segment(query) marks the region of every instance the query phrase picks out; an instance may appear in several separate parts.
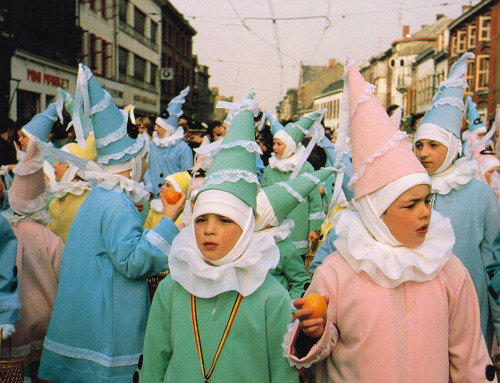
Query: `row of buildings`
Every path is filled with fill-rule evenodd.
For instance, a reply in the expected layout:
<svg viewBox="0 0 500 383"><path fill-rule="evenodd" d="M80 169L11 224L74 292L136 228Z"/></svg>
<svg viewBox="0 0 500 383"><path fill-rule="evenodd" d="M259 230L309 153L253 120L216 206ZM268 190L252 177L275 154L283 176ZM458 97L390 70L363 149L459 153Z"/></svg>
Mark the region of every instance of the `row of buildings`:
<svg viewBox="0 0 500 383"><path fill-rule="evenodd" d="M360 69L365 79L376 86L375 94L384 107L388 108L392 105L402 106L404 117L424 112L431 106L432 98L437 91L439 83L445 79L452 64L466 51L475 53L475 60L469 60L467 75L469 88L464 91L471 96L484 120L494 119L496 104L500 104L500 70L500 58L498 54L500 47L500 0L483 0L474 6L463 6L461 15L456 20L439 14L431 25L425 25L417 32L412 34L408 26L403 27L401 39L394 41L389 49L371 58L368 65ZM283 120L296 119L305 113L326 107L325 126L333 130L338 127L340 114L340 104L343 93L343 66L331 59L328 66L311 66L301 65L299 84L297 88L289 89L278 107L278 117Z"/></svg>
<svg viewBox="0 0 500 383"><path fill-rule="evenodd" d="M192 88L184 106L185 113L197 121L207 121L213 118L214 103L219 95L209 89L209 68L200 64L192 50L192 41L197 32L168 0L0 0L0 121L8 117L15 121L31 117L45 109L56 98L58 86L73 94L76 88L78 62L90 67L100 84L109 91L117 105L123 107L133 103L136 107L136 114L154 116L167 106L169 101L188 85Z"/></svg>

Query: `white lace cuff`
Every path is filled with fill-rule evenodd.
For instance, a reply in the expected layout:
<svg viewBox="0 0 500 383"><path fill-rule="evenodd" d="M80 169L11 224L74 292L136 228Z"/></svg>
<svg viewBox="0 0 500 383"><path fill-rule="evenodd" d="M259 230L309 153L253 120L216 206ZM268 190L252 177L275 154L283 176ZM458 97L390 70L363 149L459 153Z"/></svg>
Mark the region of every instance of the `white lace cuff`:
<svg viewBox="0 0 500 383"><path fill-rule="evenodd" d="M291 367L302 368L308 368L312 365L326 358L332 352L332 337L337 337L334 324L328 321L322 336L307 355L303 358L299 358L291 354L293 350L292 343L294 343L300 330L299 327L298 320L296 320L287 326L287 331L284 336L284 341L282 345L284 350L283 355L288 361Z"/></svg>
<svg viewBox="0 0 500 383"><path fill-rule="evenodd" d="M146 239L154 246L167 256L170 252L170 248L171 248L169 243L157 233L153 231L149 231L146 235Z"/></svg>
<svg viewBox="0 0 500 383"><path fill-rule="evenodd" d="M275 184L283 188L293 197L300 203L304 203L305 202L305 198L304 198L288 184L284 182L279 182Z"/></svg>

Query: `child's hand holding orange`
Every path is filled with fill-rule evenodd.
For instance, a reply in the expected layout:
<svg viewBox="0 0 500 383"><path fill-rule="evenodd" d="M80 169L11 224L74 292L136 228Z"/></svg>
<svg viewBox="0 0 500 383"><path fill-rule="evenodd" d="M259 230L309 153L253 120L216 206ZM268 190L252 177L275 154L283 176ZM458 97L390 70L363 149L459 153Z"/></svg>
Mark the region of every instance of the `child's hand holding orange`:
<svg viewBox="0 0 500 383"><path fill-rule="evenodd" d="M164 213L163 215L169 218L175 222L179 216L182 212L184 208L186 197L182 192L178 192L173 189L162 186L160 194L160 198L163 204L164 208Z"/></svg>
<svg viewBox="0 0 500 383"><path fill-rule="evenodd" d="M327 308L329 301L329 297L325 295L323 296L316 294L309 294L302 298L296 299L293 304L297 309L295 316L299 321L302 332L308 336L314 338L318 338L322 336L327 318Z"/></svg>

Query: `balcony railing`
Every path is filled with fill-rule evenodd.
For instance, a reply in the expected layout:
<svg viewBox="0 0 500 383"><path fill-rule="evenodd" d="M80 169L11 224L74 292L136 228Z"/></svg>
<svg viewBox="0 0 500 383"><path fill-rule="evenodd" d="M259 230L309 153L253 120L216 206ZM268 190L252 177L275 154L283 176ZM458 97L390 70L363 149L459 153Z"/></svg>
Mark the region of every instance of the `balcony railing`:
<svg viewBox="0 0 500 383"><path fill-rule="evenodd" d="M144 45L148 47L156 52L159 52L159 45L147 37L139 31L138 31L131 26L124 22L120 20L119 22L119 26L120 30L137 40Z"/></svg>
<svg viewBox="0 0 500 383"><path fill-rule="evenodd" d="M119 76L119 81L142 89L148 91L153 92L156 94L158 94L159 89L155 86L151 84L135 78L131 76L120 73Z"/></svg>

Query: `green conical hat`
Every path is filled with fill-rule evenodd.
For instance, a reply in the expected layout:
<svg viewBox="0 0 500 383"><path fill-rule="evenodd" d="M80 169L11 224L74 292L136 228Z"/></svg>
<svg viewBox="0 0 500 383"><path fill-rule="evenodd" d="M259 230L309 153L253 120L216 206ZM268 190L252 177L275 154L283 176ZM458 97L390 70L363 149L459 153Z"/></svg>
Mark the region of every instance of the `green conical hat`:
<svg viewBox="0 0 500 383"><path fill-rule="evenodd" d="M256 197L259 183L256 174L256 153L260 153L260 149L255 140L254 117L258 112L258 105L253 99L253 95L249 94L242 102L232 105L231 112L233 116L231 126L223 140L213 160L198 194L199 196L203 191L210 190L219 190L228 192L238 197L250 206L256 213Z"/></svg>
<svg viewBox="0 0 500 383"><path fill-rule="evenodd" d="M282 222L300 203L304 203L307 197L315 188L320 186L323 181L334 173L335 170L332 166L327 168L323 168L311 173L303 173L294 179L283 182L279 182L264 188L263 189L279 221Z"/></svg>
<svg viewBox="0 0 500 383"><path fill-rule="evenodd" d="M292 122L287 124L284 129L287 134L293 139L296 144L299 144L302 140L307 134L309 130L317 118L318 118L322 115L318 112L314 112L306 116L303 116L300 120L296 122Z"/></svg>

